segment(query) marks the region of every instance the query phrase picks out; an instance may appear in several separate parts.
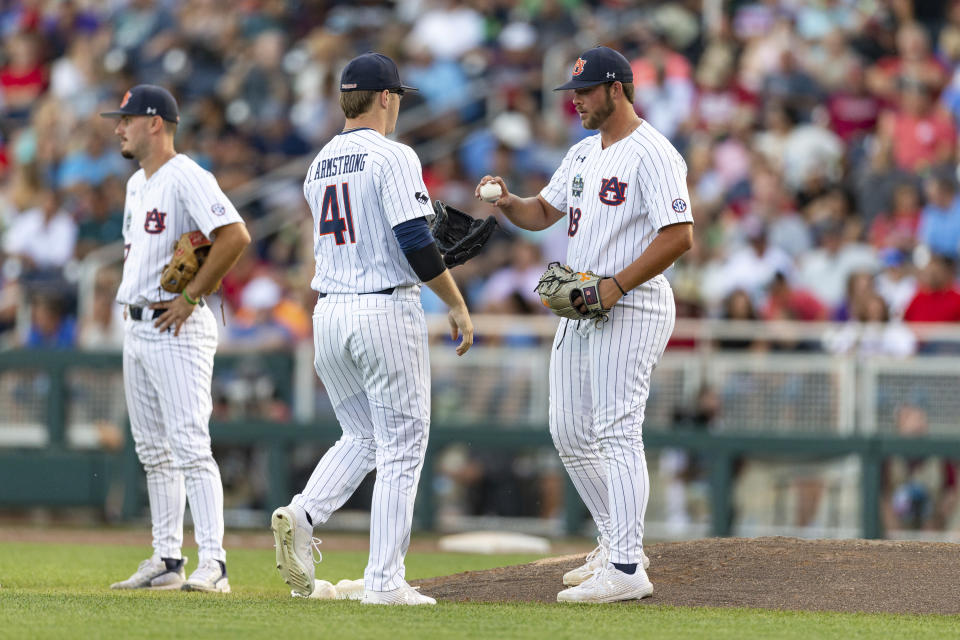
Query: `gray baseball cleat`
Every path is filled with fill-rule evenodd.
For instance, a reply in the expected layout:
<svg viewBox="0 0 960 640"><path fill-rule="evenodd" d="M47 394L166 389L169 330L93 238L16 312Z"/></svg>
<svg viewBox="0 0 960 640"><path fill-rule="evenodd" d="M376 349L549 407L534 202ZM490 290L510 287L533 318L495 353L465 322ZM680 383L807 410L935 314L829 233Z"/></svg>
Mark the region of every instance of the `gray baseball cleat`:
<svg viewBox="0 0 960 640"><path fill-rule="evenodd" d="M187 591L226 593L230 593L231 589L229 583L225 563L214 559L208 559L201 564L190 576L180 589Z"/></svg>
<svg viewBox="0 0 960 640"><path fill-rule="evenodd" d="M162 558L156 555L141 562L136 572L129 578L123 581L111 584L111 589L130 589L171 590L180 589L185 580L184 568L187 561L186 556L180 559Z"/></svg>
<svg viewBox="0 0 960 640"><path fill-rule="evenodd" d="M313 537L313 527L308 521L304 510L294 505L278 508L272 513L271 526L275 540L276 556L276 566L284 580L295 591L302 596L307 597L312 593L315 585L315 565L323 559L318 548L320 540ZM312 548L317 553L318 559L314 560Z"/></svg>

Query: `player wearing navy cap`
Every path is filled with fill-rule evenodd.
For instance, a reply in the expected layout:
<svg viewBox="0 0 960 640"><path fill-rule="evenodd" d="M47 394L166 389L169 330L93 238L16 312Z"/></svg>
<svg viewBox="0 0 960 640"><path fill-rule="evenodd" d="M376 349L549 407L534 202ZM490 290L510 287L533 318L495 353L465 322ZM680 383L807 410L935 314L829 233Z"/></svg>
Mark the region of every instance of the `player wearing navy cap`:
<svg viewBox="0 0 960 640"><path fill-rule="evenodd" d="M642 551L643 521L650 489L641 430L652 370L661 356L674 326L675 310L671 288L662 272L692 245L692 222L684 161L671 143L633 111L633 75L627 59L608 47L594 47L577 58L569 81L556 90L573 90L573 103L585 128L600 131L572 146L547 186L536 197L522 198L510 193L501 177L485 176L476 189L488 182L498 182L503 194L494 204L515 224L530 231L544 229L566 217L569 237L567 261L576 271L592 271L605 277L599 284L600 299L610 318L604 323L561 319L551 353L549 422L553 441L571 478L600 530L600 546L588 556L586 564L562 576L569 588L558 593L557 601L608 602L646 597L654 591L643 566L649 563Z"/></svg>
<svg viewBox="0 0 960 640"><path fill-rule="evenodd" d="M216 319L201 299L227 272L251 240L241 217L219 187L213 175L173 148L179 115L176 101L167 90L155 85L139 85L126 92L118 110L101 114L119 119L115 129L123 156L137 160L141 167L127 182L123 228L124 248L123 275L116 300L125 306L125 331L123 349L124 390L136 452L145 470L153 533L153 556L142 562L131 578L111 585L116 589L179 589L215 592L230 592L225 563L222 483L217 464L212 455L208 424L212 409L211 382L217 339ZM213 240L207 259L180 296L161 289L161 273L182 233L199 231ZM185 580L186 558L181 555L185 501L189 502L199 553L199 567Z"/></svg>
<svg viewBox="0 0 960 640"><path fill-rule="evenodd" d="M303 491L273 513L271 524L275 539L277 568L296 593L309 596L315 586L315 575L311 547L314 526L323 523L347 500L370 470L377 470L371 509L370 556L364 575L364 604L435 605L435 600L419 593L405 582L404 556L409 545L413 508L429 430L430 384L425 318L420 302L420 282L426 283L450 308L451 337L463 336L456 353L463 355L473 342L473 327L464 300L445 265L426 221L434 215L417 156L410 147L385 138L394 130L402 94L415 89L401 83L395 63L384 55L369 52L350 61L341 74L340 104L346 118L344 130L325 145L310 165L304 183L304 194L313 214L316 269L312 286L319 294L314 316L315 368L328 393L344 436L322 457Z"/></svg>

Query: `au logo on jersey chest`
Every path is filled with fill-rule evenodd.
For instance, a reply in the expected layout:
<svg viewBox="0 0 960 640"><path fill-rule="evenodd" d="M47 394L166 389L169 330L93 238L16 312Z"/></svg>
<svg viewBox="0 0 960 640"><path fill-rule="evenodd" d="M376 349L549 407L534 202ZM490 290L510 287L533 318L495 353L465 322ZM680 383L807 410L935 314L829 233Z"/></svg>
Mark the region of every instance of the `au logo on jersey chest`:
<svg viewBox="0 0 960 640"><path fill-rule="evenodd" d="M620 181L618 177L614 176L610 178L603 178L601 182L601 187L599 193L599 198L602 203L615 206L622 204L625 200L625 194L628 183Z"/></svg>
<svg viewBox="0 0 960 640"><path fill-rule="evenodd" d="M154 234L159 234L165 230L165 220L167 213L158 211L158 209L154 208L146 213L144 228L147 233Z"/></svg>

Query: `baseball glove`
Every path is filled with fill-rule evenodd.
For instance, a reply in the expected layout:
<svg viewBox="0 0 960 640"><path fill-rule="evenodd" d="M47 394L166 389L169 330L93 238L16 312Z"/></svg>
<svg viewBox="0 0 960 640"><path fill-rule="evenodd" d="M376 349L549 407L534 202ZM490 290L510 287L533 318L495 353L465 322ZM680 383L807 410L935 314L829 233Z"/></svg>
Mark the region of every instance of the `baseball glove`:
<svg viewBox="0 0 960 640"><path fill-rule="evenodd" d="M599 323L607 319L609 310L603 309L599 292L599 284L602 278L593 272L576 272L568 266L552 261L545 272L541 277L535 291L540 295L542 303L556 314L562 317L578 320L585 319L595 319ZM587 313L581 313L573 304L573 298L582 297L587 309Z"/></svg>
<svg viewBox="0 0 960 640"><path fill-rule="evenodd" d="M212 242L199 231L192 231L183 234L176 243L172 257L169 263L164 266L161 276L161 287L165 290L172 293L181 293L200 268L208 255ZM219 281L213 289L214 291L220 286Z"/></svg>
<svg viewBox="0 0 960 640"><path fill-rule="evenodd" d="M492 215L483 220L475 219L463 212L437 199L433 205L435 216L430 227L447 268L462 264L479 253L497 227L497 221Z"/></svg>

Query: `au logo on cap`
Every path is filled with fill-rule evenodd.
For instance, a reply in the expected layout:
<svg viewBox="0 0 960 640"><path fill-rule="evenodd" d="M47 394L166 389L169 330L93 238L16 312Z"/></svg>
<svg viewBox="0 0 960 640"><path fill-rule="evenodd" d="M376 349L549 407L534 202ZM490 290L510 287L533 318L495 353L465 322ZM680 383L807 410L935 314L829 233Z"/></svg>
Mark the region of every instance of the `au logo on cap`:
<svg viewBox="0 0 960 640"><path fill-rule="evenodd" d="M574 66L572 74L574 76L580 75L583 71L586 62L587 61L581 58L578 58Z"/></svg>

